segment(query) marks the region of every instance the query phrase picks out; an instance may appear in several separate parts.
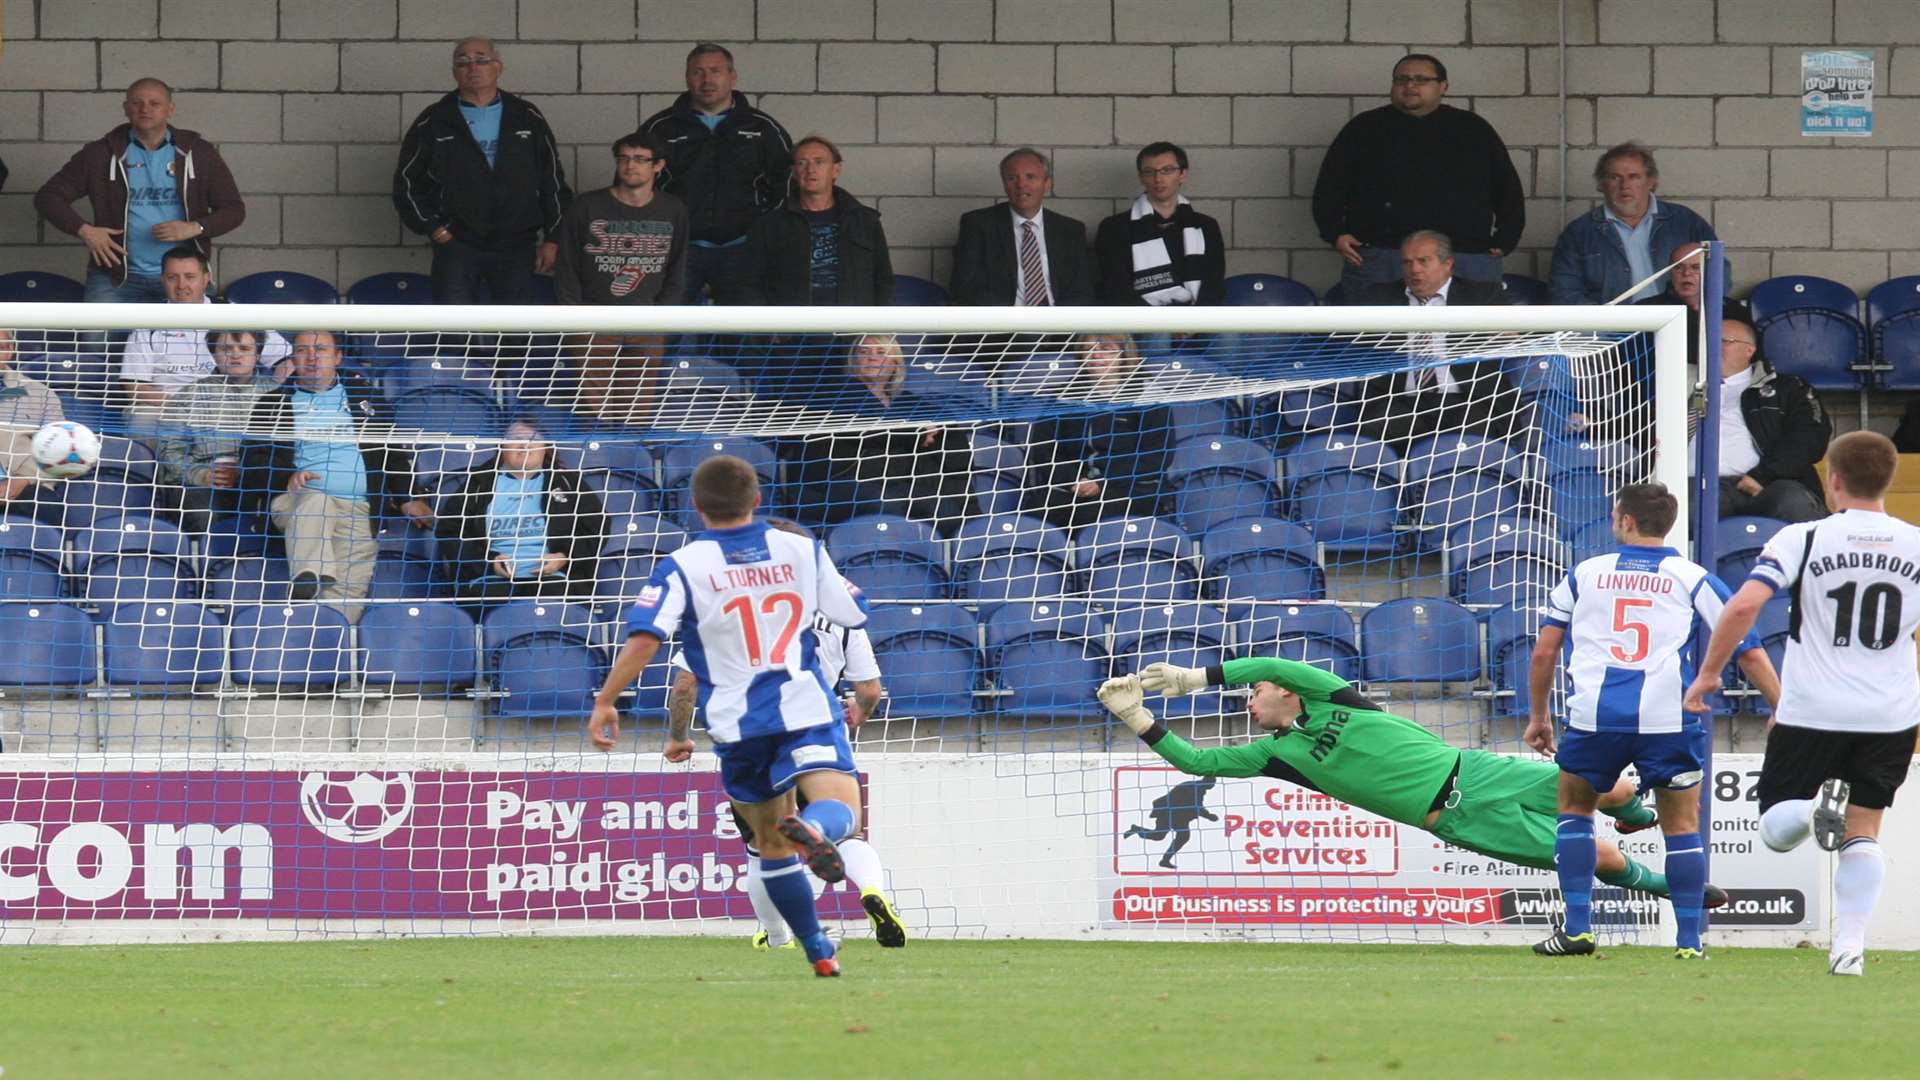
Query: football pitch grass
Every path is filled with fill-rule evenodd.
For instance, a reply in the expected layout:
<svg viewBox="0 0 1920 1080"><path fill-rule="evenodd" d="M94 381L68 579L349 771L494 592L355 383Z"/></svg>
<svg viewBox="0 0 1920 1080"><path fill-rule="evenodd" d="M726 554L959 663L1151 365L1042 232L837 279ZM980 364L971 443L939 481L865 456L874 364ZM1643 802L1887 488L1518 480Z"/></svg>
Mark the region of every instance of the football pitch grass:
<svg viewBox="0 0 1920 1080"><path fill-rule="evenodd" d="M884 953L867 939L847 943L845 978L817 980L795 953L753 953L743 940L621 937L75 947L29 946L0 949L7 1004L0 1014L0 1061L6 1079L90 1076L376 1077L817 1076L1601 1076L1784 1077L1913 1075L1920 1052L1914 1014L1920 995L1920 954L1872 953L1863 979L1827 977L1824 951L1719 949L1707 963L1675 962L1667 949L1610 947L1594 958L1539 959L1519 948L1267 944L921 941Z"/></svg>

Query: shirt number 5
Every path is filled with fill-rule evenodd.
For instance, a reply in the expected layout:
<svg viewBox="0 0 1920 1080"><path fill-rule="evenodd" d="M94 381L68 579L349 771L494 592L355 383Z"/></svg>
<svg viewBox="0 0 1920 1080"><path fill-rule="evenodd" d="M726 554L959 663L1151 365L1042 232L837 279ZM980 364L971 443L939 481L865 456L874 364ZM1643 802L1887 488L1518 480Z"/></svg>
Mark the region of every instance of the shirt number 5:
<svg viewBox="0 0 1920 1080"><path fill-rule="evenodd" d="M1610 653L1615 660L1625 663L1638 663L1647 657L1650 647L1650 629L1645 622L1629 617L1636 608L1650 608L1655 604L1651 599L1622 597L1615 600L1613 615L1613 632L1630 634L1632 643L1628 649L1616 643L1610 646Z"/></svg>

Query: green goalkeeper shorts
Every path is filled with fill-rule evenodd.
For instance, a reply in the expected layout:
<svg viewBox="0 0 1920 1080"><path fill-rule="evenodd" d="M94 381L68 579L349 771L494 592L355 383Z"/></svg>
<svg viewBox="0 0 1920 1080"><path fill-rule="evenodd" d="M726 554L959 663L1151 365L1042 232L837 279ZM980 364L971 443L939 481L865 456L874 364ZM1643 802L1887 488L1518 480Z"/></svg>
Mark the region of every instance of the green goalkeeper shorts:
<svg viewBox="0 0 1920 1080"><path fill-rule="evenodd" d="M1465 749L1462 753L1454 798L1430 829L1448 843L1511 863L1543 869L1553 869L1558 817L1558 768L1551 762Z"/></svg>

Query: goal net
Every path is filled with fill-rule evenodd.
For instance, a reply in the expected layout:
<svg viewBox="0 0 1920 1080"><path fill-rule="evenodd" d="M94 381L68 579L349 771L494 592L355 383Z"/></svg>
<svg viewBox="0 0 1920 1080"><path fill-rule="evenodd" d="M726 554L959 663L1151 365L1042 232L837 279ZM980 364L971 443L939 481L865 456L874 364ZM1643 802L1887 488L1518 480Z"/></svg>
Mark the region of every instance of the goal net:
<svg viewBox="0 0 1920 1080"><path fill-rule="evenodd" d="M1528 659L1544 596L1575 560L1608 548L1610 495L1623 483L1656 478L1685 496L1685 341L1680 309L800 310L0 305L11 334L5 519L0 521L0 927L6 941L351 934L747 931L744 855L706 743L689 766L660 760L676 641L623 696L624 732L612 755L588 747L583 722L656 563L702 529L688 493L694 467L716 452L744 458L760 476L764 510L812 533L874 606L868 633L887 696L853 737L886 888L913 933L926 935L1237 935L1310 940L1477 940L1506 928L1538 934L1558 909L1552 874L1450 847L1412 823L1270 777L1201 779L1177 774L1104 714L1095 688L1158 660L1198 667L1238 656L1284 656L1331 670L1374 701L1458 747L1521 753ZM1261 738L1239 694L1219 691L1147 701L1173 731L1206 748ZM38 475L27 445L49 404L103 436L92 471L61 482ZM1658 914L1651 898L1600 891L1602 932L1640 935ZM864 934L856 894L839 887L822 909Z"/></svg>

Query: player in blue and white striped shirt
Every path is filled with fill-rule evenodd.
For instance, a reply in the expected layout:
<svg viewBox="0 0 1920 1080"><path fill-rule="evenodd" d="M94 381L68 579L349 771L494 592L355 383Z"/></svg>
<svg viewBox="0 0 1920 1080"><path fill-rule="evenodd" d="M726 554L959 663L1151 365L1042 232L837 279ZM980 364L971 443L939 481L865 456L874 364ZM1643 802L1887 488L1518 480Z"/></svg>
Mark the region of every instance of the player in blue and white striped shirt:
<svg viewBox="0 0 1920 1080"><path fill-rule="evenodd" d="M1596 950L1590 914L1596 855L1593 818L1599 792L1610 791L1628 764L1636 766L1643 784L1653 787L1666 846L1665 868L1678 928L1676 956L1693 959L1704 955L1700 939L1706 871L1696 790L1703 777L1709 732L1702 719L1682 710L1683 692L1692 679L1695 639L1716 621L1730 593L1718 578L1663 543L1677 516L1678 502L1662 484L1629 484L1620 490L1612 514L1618 551L1584 560L1550 593L1530 668L1530 721L1524 741L1544 753L1555 752L1549 699L1564 645L1569 683L1567 730L1555 758L1561 770L1555 859L1567 912L1563 929L1533 949L1543 955L1586 955ZM1758 638L1749 634L1740 651L1741 668L1771 704L1778 700L1778 679Z"/></svg>
<svg viewBox="0 0 1920 1080"><path fill-rule="evenodd" d="M769 894L821 977L840 974L833 944L821 930L805 868L832 884L845 878L844 864L835 845L859 829L859 791L842 706L822 676L811 626L817 614L840 626L859 628L866 622L866 599L837 572L819 542L773 529L751 517L761 500L753 467L736 457L718 456L702 462L692 477L692 501L708 529L660 562L627 616L628 637L595 703L588 731L595 745L610 750L618 738L618 699L649 664L663 642L675 634L698 683L698 698L720 761L722 787L761 845L761 871ZM664 749L668 761L685 761L694 750L691 740L672 739ZM796 814L792 791L798 786L810 802Z"/></svg>

